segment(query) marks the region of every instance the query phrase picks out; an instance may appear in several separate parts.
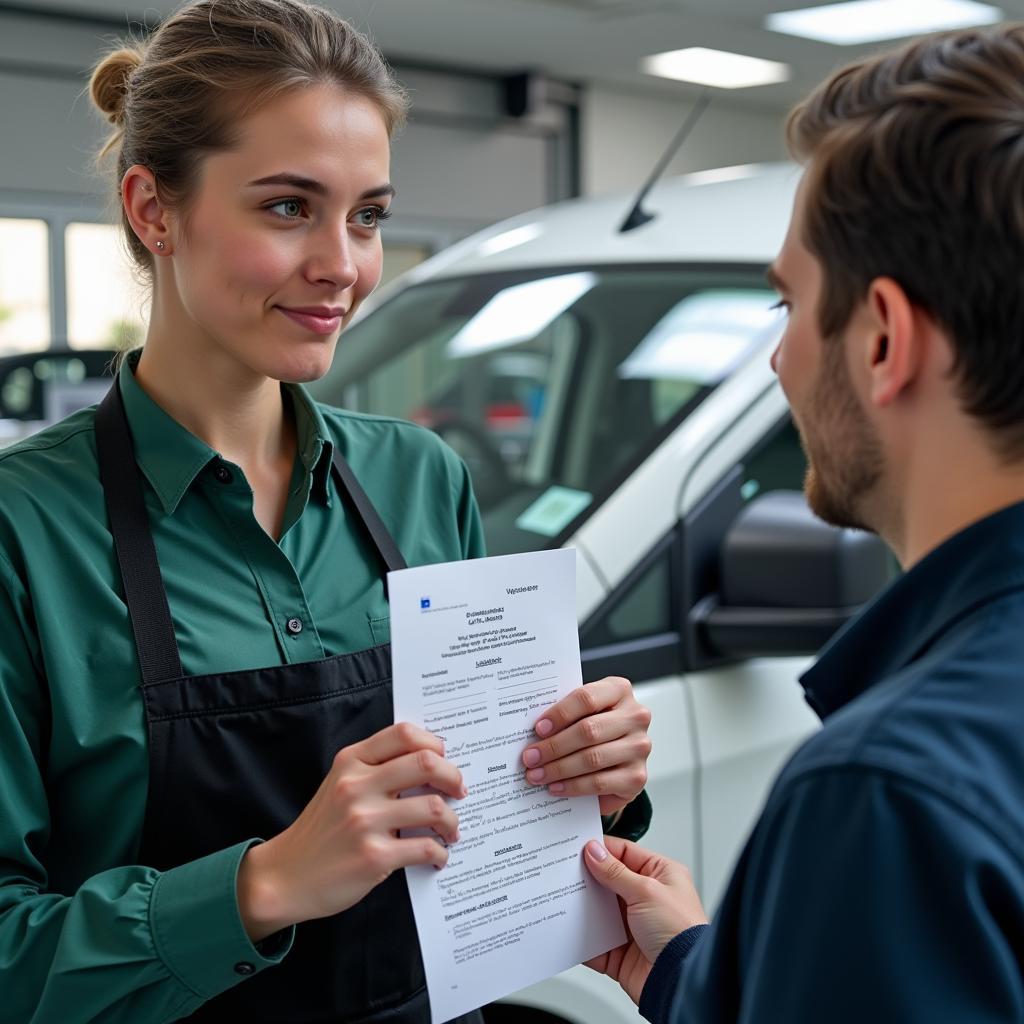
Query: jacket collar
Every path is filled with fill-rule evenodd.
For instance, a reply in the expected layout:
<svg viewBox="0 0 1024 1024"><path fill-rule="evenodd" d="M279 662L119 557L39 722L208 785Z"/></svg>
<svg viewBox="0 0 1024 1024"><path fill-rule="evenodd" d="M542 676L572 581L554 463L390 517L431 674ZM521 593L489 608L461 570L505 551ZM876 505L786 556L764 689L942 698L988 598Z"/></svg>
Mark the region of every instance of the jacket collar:
<svg viewBox="0 0 1024 1024"><path fill-rule="evenodd" d="M1024 502L1009 506L969 526L941 544L879 594L825 646L814 665L800 677L810 706L824 719L887 676L901 670L925 653L942 635L975 610L1009 592L1024 590Z"/></svg>

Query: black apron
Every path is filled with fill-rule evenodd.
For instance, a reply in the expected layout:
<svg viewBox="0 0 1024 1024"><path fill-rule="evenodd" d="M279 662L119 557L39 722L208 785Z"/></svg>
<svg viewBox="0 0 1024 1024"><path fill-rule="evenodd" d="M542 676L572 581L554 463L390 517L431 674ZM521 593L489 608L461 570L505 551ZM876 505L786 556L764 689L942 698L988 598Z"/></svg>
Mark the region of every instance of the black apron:
<svg viewBox="0 0 1024 1024"><path fill-rule="evenodd" d="M393 724L390 645L385 645L317 661L202 676L184 677L119 387L116 382L97 410L95 425L100 473L141 670L150 757L149 790L139 862L164 871L254 837L270 838L291 824L316 792L338 750ZM398 871L345 913L297 925L293 948L281 962L203 1004L188 1021L258 1024L429 1024L429 1012L421 956L403 872ZM387 570L405 568L403 556L336 447L332 469L340 496L344 496ZM242 975L253 973L253 965L242 961L234 967ZM476 1011L460 1021L480 1022Z"/></svg>

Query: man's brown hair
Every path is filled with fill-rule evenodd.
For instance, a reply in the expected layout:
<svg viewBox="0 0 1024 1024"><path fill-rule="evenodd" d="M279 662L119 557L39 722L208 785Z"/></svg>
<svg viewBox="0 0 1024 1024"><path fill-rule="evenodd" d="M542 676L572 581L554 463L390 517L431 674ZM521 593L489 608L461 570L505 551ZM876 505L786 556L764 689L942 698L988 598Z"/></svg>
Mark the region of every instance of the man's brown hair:
<svg viewBox="0 0 1024 1024"><path fill-rule="evenodd" d="M1018 24L935 35L840 70L791 112L786 136L794 156L809 163L804 242L823 266L824 282L818 321L826 338L840 333L875 277L889 276L948 333L956 353L955 375L964 409L988 428L998 453L1009 461L1024 458L1024 25Z"/></svg>

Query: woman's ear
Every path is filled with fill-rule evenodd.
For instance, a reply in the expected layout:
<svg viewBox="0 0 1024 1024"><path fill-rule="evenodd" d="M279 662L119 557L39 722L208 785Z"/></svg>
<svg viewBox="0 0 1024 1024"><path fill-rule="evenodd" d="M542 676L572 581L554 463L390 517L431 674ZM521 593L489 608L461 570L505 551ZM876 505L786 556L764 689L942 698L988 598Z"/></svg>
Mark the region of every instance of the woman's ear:
<svg viewBox="0 0 1024 1024"><path fill-rule="evenodd" d="M148 250L156 256L170 255L170 241L165 209L160 200L154 175L148 168L136 163L126 171L121 184L121 194L123 206L132 229Z"/></svg>
<svg viewBox="0 0 1024 1024"><path fill-rule="evenodd" d="M901 286L891 278L881 276L870 283L867 296L867 334L864 354L869 382L869 394L872 404L881 407L890 404L912 384L920 369L923 343L912 304Z"/></svg>

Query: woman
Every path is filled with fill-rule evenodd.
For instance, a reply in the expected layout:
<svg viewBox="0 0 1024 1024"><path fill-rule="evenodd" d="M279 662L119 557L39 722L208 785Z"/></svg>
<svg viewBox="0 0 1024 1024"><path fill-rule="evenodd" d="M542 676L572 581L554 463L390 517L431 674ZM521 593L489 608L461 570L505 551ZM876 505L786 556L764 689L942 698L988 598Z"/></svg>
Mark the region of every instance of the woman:
<svg viewBox="0 0 1024 1024"><path fill-rule="evenodd" d="M113 125L122 221L132 256L153 287L146 346L126 359L107 399L0 455L0 612L7 626L0 649L0 976L5 1022L194 1020L419 1022L429 1019L418 948L400 867L447 861L447 850L431 839L398 837L398 828L429 826L450 843L458 839L457 807L437 795L398 800L399 791L426 784L456 801L466 793L438 738L408 724L391 724L386 569L482 555L482 533L465 467L435 436L410 424L316 406L300 385L326 373L340 332L381 276L380 222L390 214L389 138L404 115L405 99L372 46L336 16L296 0L200 0L166 21L145 49L111 53L95 70L91 95ZM622 680L608 679L576 692L547 712L524 759L531 781L571 794L600 791L605 814L627 807L644 785L648 716Z"/></svg>

